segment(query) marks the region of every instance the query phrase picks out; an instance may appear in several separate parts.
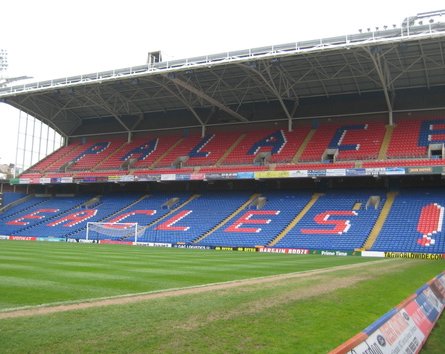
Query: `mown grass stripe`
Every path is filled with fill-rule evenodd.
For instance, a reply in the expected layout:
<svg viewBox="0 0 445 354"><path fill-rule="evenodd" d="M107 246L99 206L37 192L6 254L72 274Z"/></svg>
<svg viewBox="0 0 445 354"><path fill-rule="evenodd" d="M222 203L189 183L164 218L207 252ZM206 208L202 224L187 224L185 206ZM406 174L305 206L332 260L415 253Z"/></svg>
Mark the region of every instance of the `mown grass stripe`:
<svg viewBox="0 0 445 354"><path fill-rule="evenodd" d="M246 279L232 280L227 281L181 287L144 292L94 298L72 301L66 301L56 302L34 306L29 306L5 309L0 310L0 320L2 313L7 313L16 311L46 308L80 304L92 304L104 301L122 299L139 298L148 295L165 294L169 296L174 296L181 292L185 292L186 295L190 294L187 290L202 289L207 289L211 290L224 285L236 285L241 286L247 282L252 282L264 280L274 281L279 275L281 279L287 279L299 276L309 276L317 273L317 275L364 267L377 263L394 262L394 259L377 259L366 263L350 264L332 267L307 270L277 275L264 276Z"/></svg>

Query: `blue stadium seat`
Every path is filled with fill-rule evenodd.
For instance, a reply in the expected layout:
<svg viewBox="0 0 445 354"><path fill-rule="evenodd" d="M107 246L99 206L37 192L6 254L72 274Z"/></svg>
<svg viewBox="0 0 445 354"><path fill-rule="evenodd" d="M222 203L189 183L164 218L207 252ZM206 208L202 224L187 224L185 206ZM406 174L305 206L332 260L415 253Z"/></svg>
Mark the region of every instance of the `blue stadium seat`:
<svg viewBox="0 0 445 354"><path fill-rule="evenodd" d="M386 221L380 233L371 250L376 251L401 252L440 253L445 253L445 237L442 225L443 219L443 208L445 205L445 191L442 189L424 189L420 190L402 190L395 199L394 203Z"/></svg>
<svg viewBox="0 0 445 354"><path fill-rule="evenodd" d="M379 215L380 210L376 210L372 207L366 209L366 204L370 196L375 195L380 195L381 199L380 208L384 202L384 194L373 191L333 191L322 195L309 211L291 231L276 244L276 247L309 249L314 250L332 250L347 251L362 247L374 225Z"/></svg>

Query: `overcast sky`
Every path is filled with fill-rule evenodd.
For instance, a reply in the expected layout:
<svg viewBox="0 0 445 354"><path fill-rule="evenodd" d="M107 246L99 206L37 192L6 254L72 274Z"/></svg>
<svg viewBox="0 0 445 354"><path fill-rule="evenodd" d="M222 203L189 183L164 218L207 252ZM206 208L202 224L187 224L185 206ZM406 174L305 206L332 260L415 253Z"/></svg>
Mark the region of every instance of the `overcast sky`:
<svg viewBox="0 0 445 354"><path fill-rule="evenodd" d="M148 51L162 50L164 59L175 59L227 51L354 33L363 28L395 24L400 25L404 18L422 12L445 9L444 0L402 1L394 0L353 1L341 0L334 1L262 0L184 0L180 1L106 0L77 0L73 1L49 0L3 0L1 6L0 29L0 49L8 49L8 76L28 75L37 80L49 79L144 64ZM0 102L0 118L3 123L0 132L0 163L14 162L17 132L18 112Z"/></svg>

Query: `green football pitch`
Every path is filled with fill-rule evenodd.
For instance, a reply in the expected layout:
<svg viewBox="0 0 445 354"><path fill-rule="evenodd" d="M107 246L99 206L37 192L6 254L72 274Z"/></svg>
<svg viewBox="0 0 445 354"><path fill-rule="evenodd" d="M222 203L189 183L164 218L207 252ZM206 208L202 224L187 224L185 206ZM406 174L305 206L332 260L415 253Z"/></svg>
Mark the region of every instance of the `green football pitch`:
<svg viewBox="0 0 445 354"><path fill-rule="evenodd" d="M35 353L122 352L133 353L161 352L220 353L263 352L302 353L327 352L360 331L400 302L444 269L444 261L382 260L358 257L333 257L310 255L293 255L151 248L109 245L2 241L0 245L0 316L18 309L30 311L26 316L0 319L0 352ZM127 302L119 300L150 294L159 296ZM55 309L55 312L32 314L35 309ZM101 299L112 299L114 304L106 306L100 303ZM443 349L441 342L436 343L429 347ZM87 308L80 307L85 303L93 305Z"/></svg>

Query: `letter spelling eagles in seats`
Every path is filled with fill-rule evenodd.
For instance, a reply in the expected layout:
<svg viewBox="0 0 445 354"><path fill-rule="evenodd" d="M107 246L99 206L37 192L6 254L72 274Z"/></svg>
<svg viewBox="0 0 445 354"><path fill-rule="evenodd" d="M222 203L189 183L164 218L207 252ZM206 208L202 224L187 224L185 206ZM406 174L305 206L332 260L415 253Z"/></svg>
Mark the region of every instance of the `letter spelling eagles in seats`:
<svg viewBox="0 0 445 354"><path fill-rule="evenodd" d="M424 206L421 210L418 221L417 230L422 236L420 239L417 239L417 243L422 246L429 246L435 244L435 240L432 235L436 235L436 236L442 232L443 221L444 211L444 207L436 203L431 203Z"/></svg>
<svg viewBox="0 0 445 354"><path fill-rule="evenodd" d="M441 119L439 120L427 120L422 122L419 135L418 142L418 146L422 146L427 147L431 143L445 143L445 119Z"/></svg>
<svg viewBox="0 0 445 354"><path fill-rule="evenodd" d="M72 160L76 163L88 155L93 155L102 153L105 150L109 147L111 143L109 142L98 142L91 146L87 149L85 150L74 159Z"/></svg>
<svg viewBox="0 0 445 354"><path fill-rule="evenodd" d="M136 160L140 161L144 160L155 151L156 151L158 145L159 139L160 138L155 138L150 141L143 144L135 148L128 152L122 157L120 159L121 161L125 161L133 157L137 157L135 155L139 155Z"/></svg>
<svg viewBox="0 0 445 354"><path fill-rule="evenodd" d="M279 130L267 136L253 144L246 154L251 155L256 155L262 148L266 147L270 147L271 154L279 154L286 144L287 142L286 136L282 130Z"/></svg>
<svg viewBox="0 0 445 354"><path fill-rule="evenodd" d="M215 134L210 134L212 135L207 135L203 137L195 147L190 151L188 155L190 158L207 157L209 156L211 152L206 152L201 150L215 137Z"/></svg>
<svg viewBox="0 0 445 354"><path fill-rule="evenodd" d="M355 144L343 144L342 142L346 135L349 130L365 130L368 128L367 124L359 124L357 125L349 125L343 126L337 129L334 135L329 144L329 148L332 149L337 149L341 151L355 150L359 150L360 149L360 145L359 143Z"/></svg>

